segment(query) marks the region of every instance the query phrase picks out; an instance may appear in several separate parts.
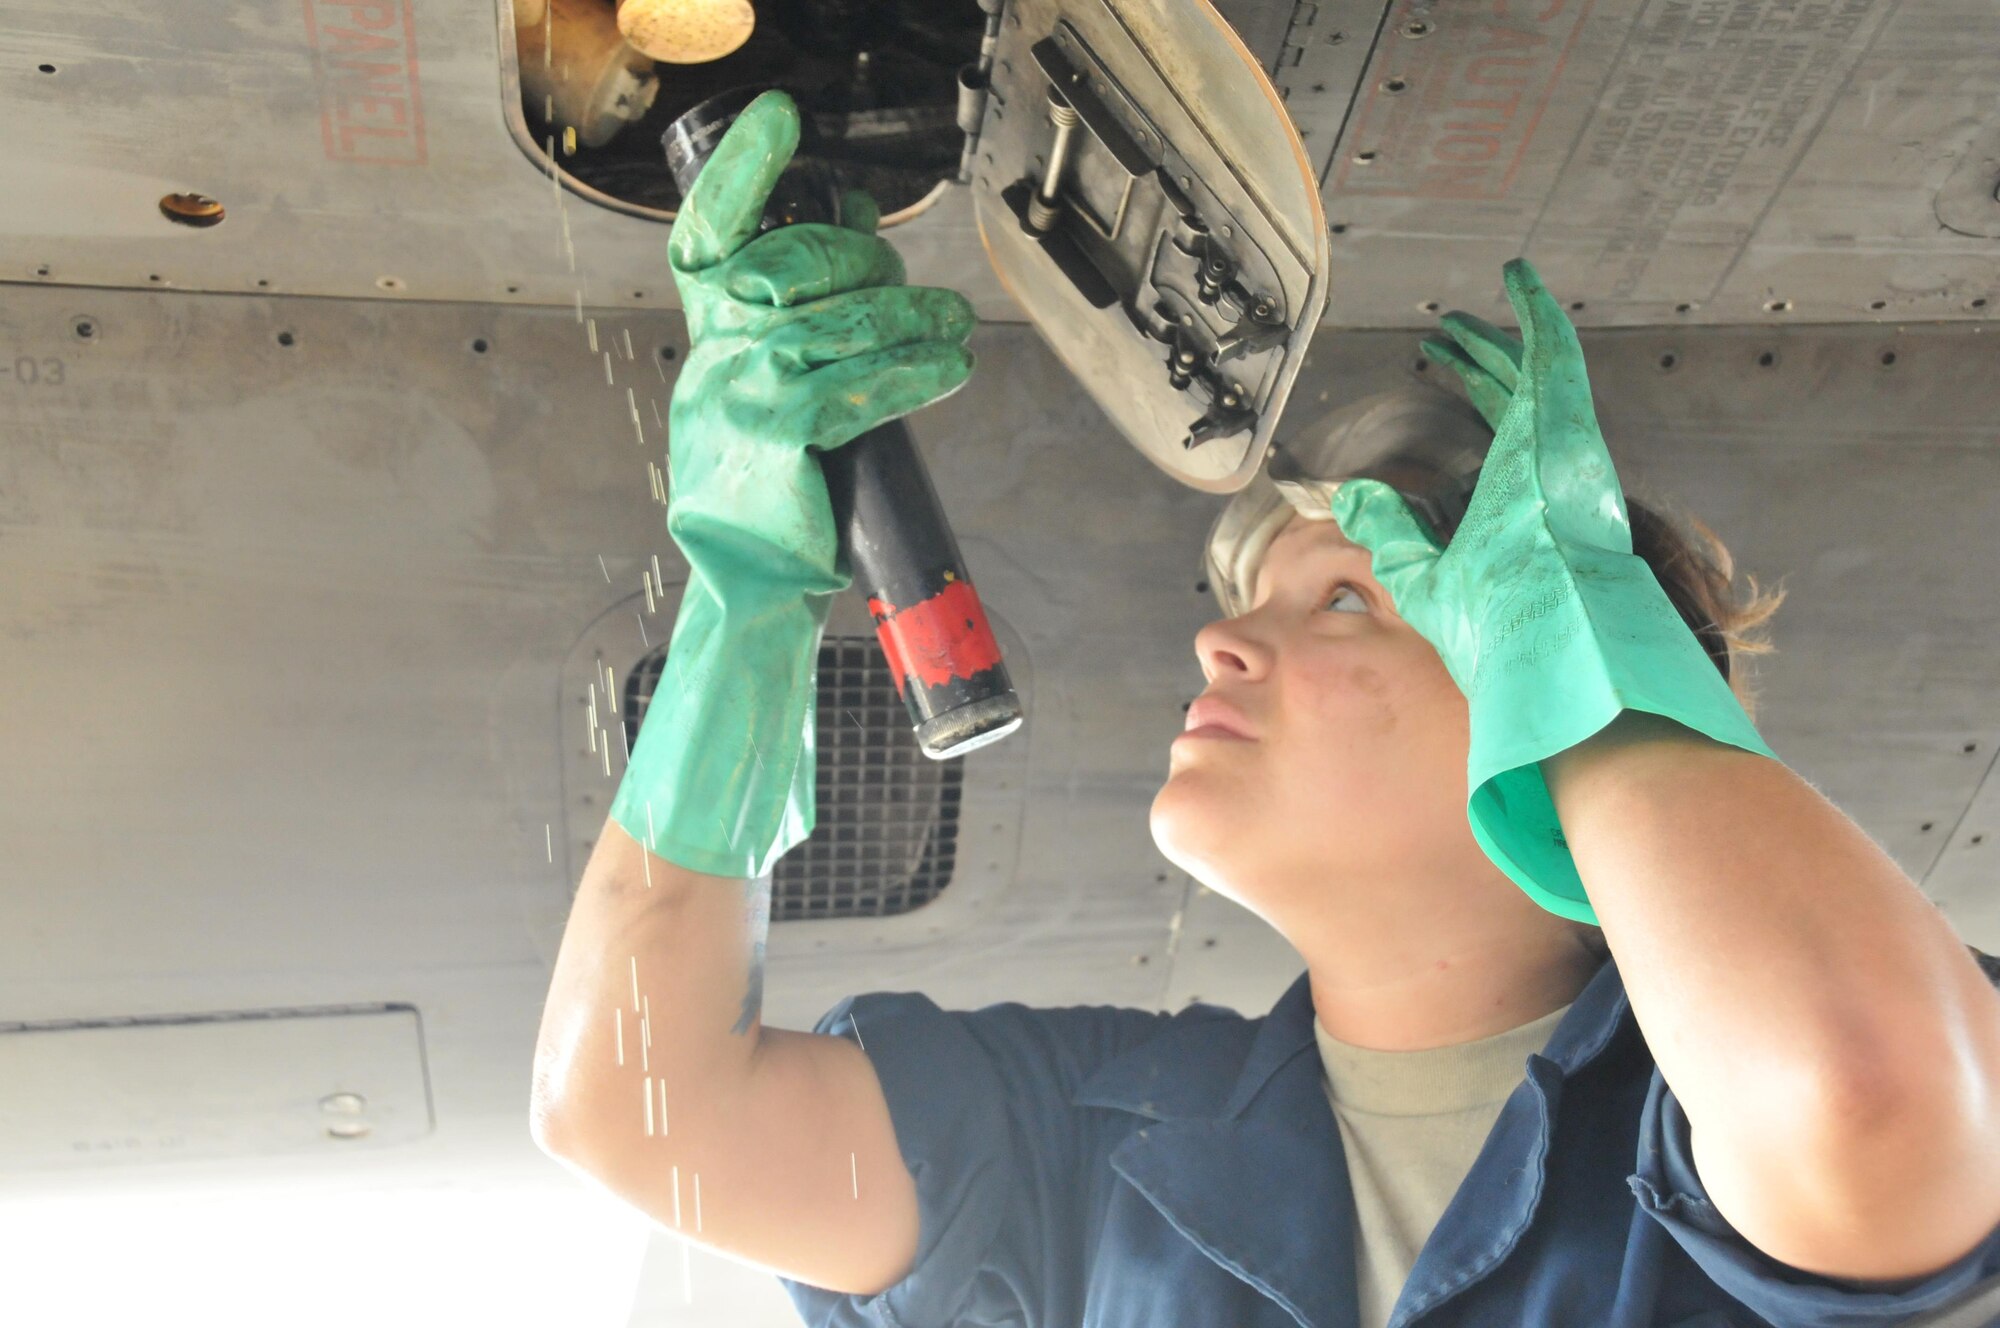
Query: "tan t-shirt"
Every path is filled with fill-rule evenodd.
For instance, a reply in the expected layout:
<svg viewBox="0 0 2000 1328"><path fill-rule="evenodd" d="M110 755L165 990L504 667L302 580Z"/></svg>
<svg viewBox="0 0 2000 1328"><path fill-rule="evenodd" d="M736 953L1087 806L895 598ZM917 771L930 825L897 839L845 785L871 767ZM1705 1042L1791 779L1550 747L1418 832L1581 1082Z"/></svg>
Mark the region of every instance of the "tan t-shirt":
<svg viewBox="0 0 2000 1328"><path fill-rule="evenodd" d="M1385 1051L1362 1048L1332 1039L1315 1018L1314 1029L1324 1069L1323 1082L1339 1127L1353 1192L1357 1222L1356 1262L1361 1328L1384 1328L1420 1250L1474 1162L1508 1097L1525 1078L1527 1056L1543 1050L1569 1005L1532 1022L1475 1042L1421 1051Z"/></svg>

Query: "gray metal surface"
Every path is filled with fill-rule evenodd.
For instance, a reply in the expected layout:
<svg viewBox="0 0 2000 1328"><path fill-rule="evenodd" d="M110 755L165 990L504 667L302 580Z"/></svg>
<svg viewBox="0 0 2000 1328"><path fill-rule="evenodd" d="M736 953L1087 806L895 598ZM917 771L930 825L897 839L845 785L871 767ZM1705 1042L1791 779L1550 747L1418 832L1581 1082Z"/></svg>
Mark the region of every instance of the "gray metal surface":
<svg viewBox="0 0 2000 1328"><path fill-rule="evenodd" d="M319 0L270 7L196 0L165 6L82 7L55 0L0 0L0 110L12 126L0 212L0 278L57 284L571 306L580 288L587 303L639 310L678 307L663 257L667 224L567 190L563 196L576 258L571 269L551 179L502 71L513 50L509 0L389 0L362 6ZM987 318L1018 317L983 264L962 190L893 233L916 281L959 286ZM222 224L199 231L167 221L157 207L162 195L190 189L220 200L228 211Z"/></svg>
<svg viewBox="0 0 2000 1328"><path fill-rule="evenodd" d="M274 1153L343 1154L416 1140L433 1128L419 1014L408 1006L378 1005L346 1008L233 1012L190 1017L0 1025L0 1081L8 1085L0 1118L0 1172L72 1170L147 1162L253 1158Z"/></svg>
<svg viewBox="0 0 2000 1328"><path fill-rule="evenodd" d="M1317 180L1324 181L1345 124L1354 107L1392 0L1304 0L1289 7L1283 39L1268 61L1271 76L1300 135ZM1428 36L1430 26L1424 19L1403 19L1403 27ZM1338 318L1348 316L1344 308L1330 311ZM1272 5L1272 11L1282 11L1286 6Z"/></svg>
<svg viewBox="0 0 2000 1328"><path fill-rule="evenodd" d="M1239 0L1225 7L1272 70L1322 183L1337 275L1327 321L1345 327L1405 326L1431 301L1499 313L1499 264L1525 251L1587 324L1770 325L1985 318L2000 300L1999 101L2000 12L1984 0L1716 0L1571 0L1534 7L1371 0ZM313 7L247 9L211 1L114 13L44 0L5 0L0 14L0 104L14 130L0 212L0 276L51 283L562 305L576 299L654 309L675 304L662 260L663 223L566 194L577 267L570 271L551 186L501 74L512 47L506 0L397 1L383 36L402 63L385 101L344 100L328 25L308 29ZM935 207L893 231L916 280L965 288L987 320L1022 317L980 259L964 189L948 189ZM223 200L229 219L200 232L164 220L158 198L191 188Z"/></svg>
<svg viewBox="0 0 2000 1328"><path fill-rule="evenodd" d="M1236 32L1249 52L1263 67L1270 68L1276 64L1292 19L1287 5L1270 3L1266 0L1210 0L1211 5Z"/></svg>
<svg viewBox="0 0 2000 1328"><path fill-rule="evenodd" d="M1963 810L1948 820L1935 820L1925 836L1942 836L1942 842L1934 845L1926 838L1925 849L1936 848L1922 881L1927 893L1940 902L1963 933L1978 939L1989 952L2000 939L2000 862L1996 862L1996 845L2000 845L2000 764L1994 760L1995 744L1969 735L1960 744L1961 763L1977 770L1975 790Z"/></svg>
<svg viewBox="0 0 2000 1328"><path fill-rule="evenodd" d="M1794 324L1985 317L2000 294L2000 163L1990 146L2000 124L2000 10L1986 0L1712 0L1564 0L1535 6L1396 2L1390 8L1323 184L1339 273L1328 320L1346 326L1398 325L1429 300L1489 313L1499 308L1499 266L1525 252L1587 324Z"/></svg>

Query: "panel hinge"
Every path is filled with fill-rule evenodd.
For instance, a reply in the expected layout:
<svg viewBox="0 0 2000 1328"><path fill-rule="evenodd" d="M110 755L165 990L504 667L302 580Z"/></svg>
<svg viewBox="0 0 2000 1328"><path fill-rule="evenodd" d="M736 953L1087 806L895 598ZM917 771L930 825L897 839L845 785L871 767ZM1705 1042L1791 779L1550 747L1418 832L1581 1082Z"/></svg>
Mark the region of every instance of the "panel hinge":
<svg viewBox="0 0 2000 1328"><path fill-rule="evenodd" d="M960 68L957 81L958 92L956 114L957 125L966 136L956 179L961 185L970 183L978 150L989 93L990 77L1006 0L978 0L985 15L985 25L978 58Z"/></svg>

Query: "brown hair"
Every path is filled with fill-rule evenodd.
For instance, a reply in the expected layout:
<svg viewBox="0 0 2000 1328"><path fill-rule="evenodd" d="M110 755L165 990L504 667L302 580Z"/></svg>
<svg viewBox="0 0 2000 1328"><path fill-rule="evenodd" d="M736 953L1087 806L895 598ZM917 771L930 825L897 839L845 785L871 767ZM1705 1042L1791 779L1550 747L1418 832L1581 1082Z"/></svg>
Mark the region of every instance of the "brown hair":
<svg viewBox="0 0 2000 1328"><path fill-rule="evenodd" d="M1745 574L1749 589L1740 595L1734 590L1735 562L1719 536L1697 517L1653 496L1641 501L1627 494L1626 502L1635 555L1646 562L1674 606L1708 652L1746 712L1754 722L1756 693L1739 665L1741 657L1771 653L1776 648L1762 633L1788 593L1781 585L1774 590L1761 589L1755 577Z"/></svg>
<svg viewBox="0 0 2000 1328"><path fill-rule="evenodd" d="M1788 593L1781 584L1774 590L1761 590L1755 577L1745 573L1748 591L1740 595L1734 590L1734 560L1719 536L1701 520L1666 500L1650 497L1642 502L1627 493L1626 504L1635 555L1645 561L1672 603L1709 654L1747 714L1755 719L1755 691L1734 657L1772 653L1776 648L1762 633ZM1600 956L1609 952L1600 928L1587 923L1577 923L1579 941Z"/></svg>

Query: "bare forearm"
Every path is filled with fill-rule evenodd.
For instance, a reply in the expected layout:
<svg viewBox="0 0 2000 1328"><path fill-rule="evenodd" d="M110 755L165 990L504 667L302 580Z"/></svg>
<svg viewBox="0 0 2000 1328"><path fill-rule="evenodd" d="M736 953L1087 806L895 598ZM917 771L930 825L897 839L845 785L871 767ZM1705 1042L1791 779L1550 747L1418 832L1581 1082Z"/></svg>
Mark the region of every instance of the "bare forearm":
<svg viewBox="0 0 2000 1328"><path fill-rule="evenodd" d="M689 1240L769 1269L831 1289L873 1294L901 1278L916 1255L918 1202L875 1071L859 1047L841 1038L763 1028L760 1015L762 938L768 915L768 883L700 875L644 855L636 842L609 822L579 889L553 977L537 1052L533 1109L538 1143L565 1165Z"/></svg>
<svg viewBox="0 0 2000 1328"><path fill-rule="evenodd" d="M706 876L649 855L614 822L608 821L576 893L550 987L537 1046L535 1071L537 1124L558 1135L571 1126L628 1119L633 1130L663 1133L678 1106L690 1115L702 1102L686 1090L699 1083L705 1099L721 1095L750 1072L761 1031L762 949L769 902L760 882Z"/></svg>
<svg viewBox="0 0 2000 1328"><path fill-rule="evenodd" d="M1635 1010L1664 1073L1689 1109L1741 1100L1744 1071L1790 1066L1802 1077L1863 1060L1880 1073L1915 1059L1974 1049L1938 1045L1973 1029L1992 1034L1993 994L1956 934L1918 888L1864 832L1801 778L1778 762L1710 740L1670 721L1630 712L1603 734L1543 765L1564 831Z"/></svg>
<svg viewBox="0 0 2000 1328"><path fill-rule="evenodd" d="M1762 1181L1742 1203L1762 1201L1774 1186L1817 1187L1818 1206L1829 1215L1880 1200L1992 1187L2000 1178L1994 1155L1993 1095L2000 1082L2000 1001L1950 925L1877 844L1809 784L1779 762L1718 743L1659 717L1628 712L1596 738L1542 764L1564 831L1654 1058L1695 1128L1705 1176L1716 1158L1714 1191L1754 1172ZM1876 1247L1893 1263L1890 1242L1876 1233ZM1728 1156L1759 1161L1724 1170ZM1976 1220L1981 1204L1957 1205Z"/></svg>

